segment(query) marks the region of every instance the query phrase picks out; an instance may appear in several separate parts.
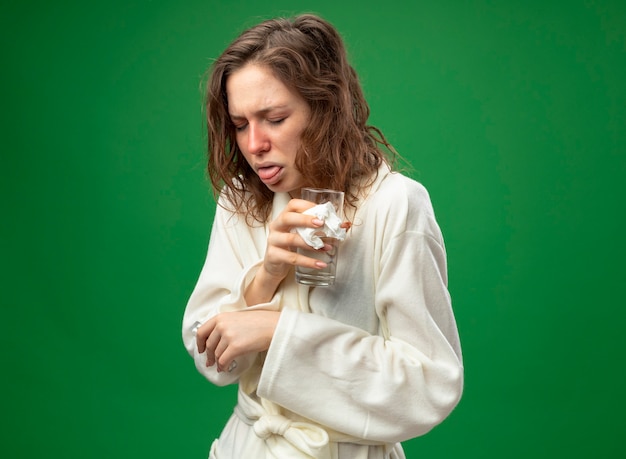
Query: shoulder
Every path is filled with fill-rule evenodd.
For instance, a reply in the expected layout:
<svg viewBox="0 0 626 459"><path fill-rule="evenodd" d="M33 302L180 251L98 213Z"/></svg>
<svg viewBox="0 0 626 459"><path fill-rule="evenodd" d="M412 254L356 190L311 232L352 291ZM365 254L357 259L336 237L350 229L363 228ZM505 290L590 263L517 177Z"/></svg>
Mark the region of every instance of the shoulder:
<svg viewBox="0 0 626 459"><path fill-rule="evenodd" d="M376 188L371 190L371 195L368 199L377 204L376 207L387 208L391 211L396 208L399 212L416 212L429 214L433 214L433 209L429 193L424 185L409 177L399 172L388 172L382 178Z"/></svg>
<svg viewBox="0 0 626 459"><path fill-rule="evenodd" d="M219 195L216 203L216 207L214 224L230 229L235 229L239 228L246 229L248 223L245 215L240 208L238 210L238 205L234 196L231 188L224 187Z"/></svg>
<svg viewBox="0 0 626 459"><path fill-rule="evenodd" d="M378 225L383 225L394 234L403 233L409 231L427 234L440 238L440 231L435 216L429 193L424 185L409 177L399 172L387 172L377 182L370 192L364 203L361 214L362 218L374 218L378 221Z"/></svg>
<svg viewBox="0 0 626 459"><path fill-rule="evenodd" d="M430 202L430 200L428 192L424 185L417 181L400 172L394 171L390 171L383 179L380 186L381 191L395 191L399 193L406 193L408 197L413 197Z"/></svg>

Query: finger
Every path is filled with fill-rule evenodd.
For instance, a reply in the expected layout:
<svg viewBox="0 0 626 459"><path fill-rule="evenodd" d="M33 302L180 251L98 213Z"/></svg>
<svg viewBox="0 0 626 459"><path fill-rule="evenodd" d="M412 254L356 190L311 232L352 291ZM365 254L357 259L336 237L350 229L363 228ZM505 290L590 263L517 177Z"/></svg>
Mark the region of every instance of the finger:
<svg viewBox="0 0 626 459"><path fill-rule="evenodd" d="M270 232L275 232L286 233L290 232L293 228L302 227L318 228L324 226L324 221L314 216L302 214L300 213L291 212L287 213L283 213L272 222L270 224Z"/></svg>
<svg viewBox="0 0 626 459"><path fill-rule="evenodd" d="M236 361L235 359L239 356L239 352L233 350L233 346L227 346L224 350L220 357L216 359L218 371L220 372L227 371L232 371L236 365Z"/></svg>
<svg viewBox="0 0 626 459"><path fill-rule="evenodd" d="M311 247L304 241L300 235L294 232L283 233L279 232L273 232L268 237L268 244L269 248L276 247L283 249L292 251L296 248L304 248ZM270 253L269 255L271 256L274 254Z"/></svg>
<svg viewBox="0 0 626 459"><path fill-rule="evenodd" d="M310 260L320 257L315 255L316 252L327 252L333 249L332 245L325 243L323 247L319 249L314 249L296 232L283 233L273 232L268 237L268 245L265 257L268 262L275 265L282 264L296 265L314 267L315 261ZM302 249L298 255L296 249ZM306 252L310 252L310 257L306 256ZM322 266L318 264L317 267L325 267L325 264Z"/></svg>
<svg viewBox="0 0 626 459"><path fill-rule="evenodd" d="M327 263L320 259L315 257L314 253L319 251L315 249L305 244L304 244L308 250L297 252L289 252L285 255L288 264L295 266L299 266L314 269L321 269L327 267ZM326 246L318 250L320 251L326 251ZM311 256L307 256L307 252L311 252Z"/></svg>
<svg viewBox="0 0 626 459"><path fill-rule="evenodd" d="M316 204L310 201L295 198L290 200L285 208L286 211L291 212L296 212L300 213L311 208L315 206Z"/></svg>
<svg viewBox="0 0 626 459"><path fill-rule="evenodd" d="M196 333L196 342L198 350L200 354L204 352L206 348L206 341L208 337L212 332L215 326L215 318L212 318L205 323L201 326L197 328Z"/></svg>
<svg viewBox="0 0 626 459"><path fill-rule="evenodd" d="M217 344L214 351L214 362L217 363L218 367L218 372L223 367L221 359L223 355L228 348L228 345L225 339L221 339Z"/></svg>
<svg viewBox="0 0 626 459"><path fill-rule="evenodd" d="M309 226L314 227L323 225L323 221L311 215L305 215L302 213L316 205L312 202L298 199L292 199L285 208L274 221L270 225L270 229L273 227L278 230L287 230L294 227L301 226Z"/></svg>
<svg viewBox="0 0 626 459"><path fill-rule="evenodd" d="M217 359L216 355L216 351L220 344L223 340L221 335L216 327L208 338L205 343L206 351L205 349L207 359L206 362L207 367L214 365Z"/></svg>

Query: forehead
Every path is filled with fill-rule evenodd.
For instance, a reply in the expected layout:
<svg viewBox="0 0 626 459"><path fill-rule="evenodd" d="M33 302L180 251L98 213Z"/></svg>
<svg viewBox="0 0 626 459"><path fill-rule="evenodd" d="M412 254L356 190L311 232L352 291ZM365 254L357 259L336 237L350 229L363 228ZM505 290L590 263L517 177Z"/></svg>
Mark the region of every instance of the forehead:
<svg viewBox="0 0 626 459"><path fill-rule="evenodd" d="M230 75L226 81L226 92L230 115L240 115L265 111L274 107L298 105L305 102L301 97L291 90L275 76L269 68L253 64L248 64Z"/></svg>

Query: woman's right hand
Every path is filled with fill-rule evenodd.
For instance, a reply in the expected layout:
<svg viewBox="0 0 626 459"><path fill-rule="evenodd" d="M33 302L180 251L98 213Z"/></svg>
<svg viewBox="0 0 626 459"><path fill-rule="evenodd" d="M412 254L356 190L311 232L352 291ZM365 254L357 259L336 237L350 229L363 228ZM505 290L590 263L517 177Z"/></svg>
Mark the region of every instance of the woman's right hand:
<svg viewBox="0 0 626 459"><path fill-rule="evenodd" d="M252 305L270 301L280 283L288 274L293 266L301 266L316 269L322 268L326 266L323 262L297 253L296 249L309 247L299 234L291 230L297 227L307 227L314 228L323 227L324 222L316 217L301 213L316 205L309 201L298 199L291 199L285 208L274 221L270 222L266 251L263 263L254 280L248 288L245 295L248 305ZM319 250L328 249L325 247Z"/></svg>
<svg viewBox="0 0 626 459"><path fill-rule="evenodd" d="M270 223L266 251L263 266L268 274L282 280L288 273L291 267L297 265L312 268L320 268L324 266L320 261L297 253L295 248L305 248L309 247L300 236L291 230L297 227L307 227L314 228L323 226L324 222L316 217L301 213L314 206L312 202L299 199L291 199L286 207L275 220Z"/></svg>

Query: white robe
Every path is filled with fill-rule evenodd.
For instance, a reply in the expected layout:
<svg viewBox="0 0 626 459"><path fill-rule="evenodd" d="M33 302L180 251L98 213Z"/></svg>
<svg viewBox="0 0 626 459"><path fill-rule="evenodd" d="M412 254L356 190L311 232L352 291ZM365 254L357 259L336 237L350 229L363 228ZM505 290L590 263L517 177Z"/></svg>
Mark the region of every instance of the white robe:
<svg viewBox="0 0 626 459"><path fill-rule="evenodd" d="M239 382L238 405L218 440L214 442L210 457L220 459L263 458L369 459L405 457L399 442L423 435L446 418L459 401L463 386L463 366L459 340L448 291L445 247L428 194L422 185L383 166L367 196L359 202L347 239L340 246L335 286L310 288L296 283L292 274L286 277L271 302L252 307L282 311L268 352L238 358L236 370L218 373L215 367L205 368L206 355L197 353L193 324L202 323L220 312L247 309L243 294L263 260L269 225L247 226L244 218L217 207L206 261L183 317L183 340L199 371L214 384L223 385ZM275 194L270 222L282 211L289 199L288 194Z"/></svg>

